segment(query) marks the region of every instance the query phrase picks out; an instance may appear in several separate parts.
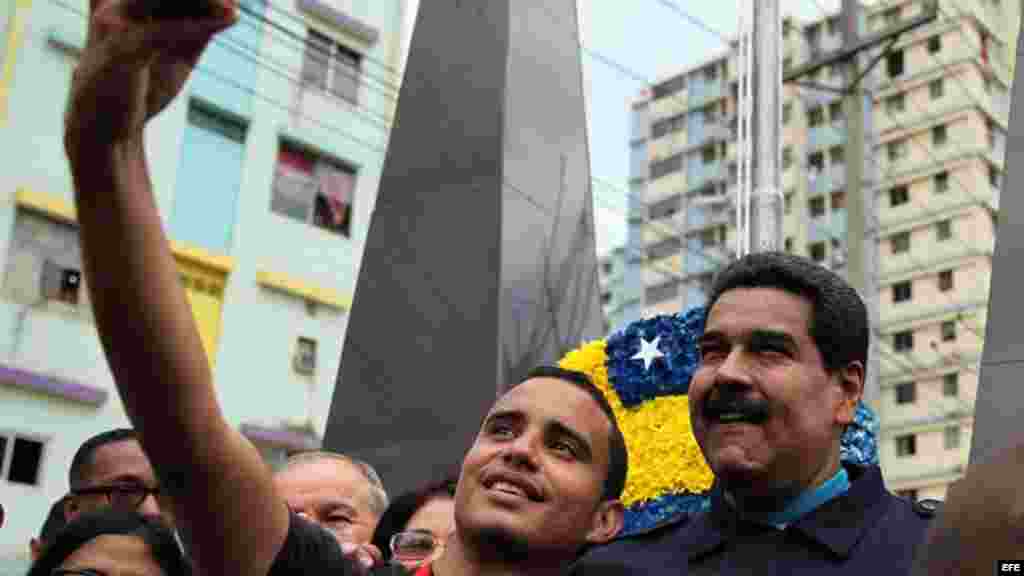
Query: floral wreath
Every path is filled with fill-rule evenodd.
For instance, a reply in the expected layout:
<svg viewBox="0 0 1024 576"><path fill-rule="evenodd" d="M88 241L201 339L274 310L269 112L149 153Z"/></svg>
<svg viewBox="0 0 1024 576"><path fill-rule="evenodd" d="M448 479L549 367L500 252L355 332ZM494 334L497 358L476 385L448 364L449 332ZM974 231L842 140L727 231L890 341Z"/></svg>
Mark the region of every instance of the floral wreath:
<svg viewBox="0 0 1024 576"><path fill-rule="evenodd" d="M698 512L707 506L709 490L714 478L692 433L689 416L688 387L698 364L697 338L703 333L706 314L705 308L694 308L680 314L656 316L634 322L603 340L589 342L568 353L558 364L563 368L587 373L609 401L625 439L629 457L629 467L622 500L627 509L621 537L643 532L679 515ZM870 409L861 403L857 409L854 423L847 428L841 440L841 457L844 461L862 465L877 464L878 419Z"/></svg>

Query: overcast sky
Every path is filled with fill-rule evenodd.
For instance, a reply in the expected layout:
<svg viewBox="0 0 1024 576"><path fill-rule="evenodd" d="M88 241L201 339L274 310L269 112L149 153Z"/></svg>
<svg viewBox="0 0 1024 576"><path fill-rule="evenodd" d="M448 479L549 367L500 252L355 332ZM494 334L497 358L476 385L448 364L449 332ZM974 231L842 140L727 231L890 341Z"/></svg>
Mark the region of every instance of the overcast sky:
<svg viewBox="0 0 1024 576"><path fill-rule="evenodd" d="M675 6L706 26L727 36L735 35L738 24L738 1L636 0L627 3L604 0L578 0L581 41L586 48L623 66L642 78L654 81L691 66L724 49L725 45L716 35L703 29L676 11ZM598 252L603 253L625 241L625 193L628 177L628 150L629 104L645 85L581 51L588 113L592 176L612 186L594 185ZM782 12L803 19L820 17L824 10L838 10L840 0L781 0ZM419 0L410 0L412 7L408 14L410 25L414 18Z"/></svg>

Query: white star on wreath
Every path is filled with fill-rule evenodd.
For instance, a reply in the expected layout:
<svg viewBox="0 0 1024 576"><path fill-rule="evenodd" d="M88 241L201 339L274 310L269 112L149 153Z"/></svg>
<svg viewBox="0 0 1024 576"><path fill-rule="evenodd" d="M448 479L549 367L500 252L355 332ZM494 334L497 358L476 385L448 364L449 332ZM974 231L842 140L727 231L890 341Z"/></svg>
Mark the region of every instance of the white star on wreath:
<svg viewBox="0 0 1024 576"><path fill-rule="evenodd" d="M649 370L651 363L658 358L664 358L665 355L657 348L660 341L660 334L651 341L641 338L640 341L641 349L630 359L635 360L643 360L645 372Z"/></svg>

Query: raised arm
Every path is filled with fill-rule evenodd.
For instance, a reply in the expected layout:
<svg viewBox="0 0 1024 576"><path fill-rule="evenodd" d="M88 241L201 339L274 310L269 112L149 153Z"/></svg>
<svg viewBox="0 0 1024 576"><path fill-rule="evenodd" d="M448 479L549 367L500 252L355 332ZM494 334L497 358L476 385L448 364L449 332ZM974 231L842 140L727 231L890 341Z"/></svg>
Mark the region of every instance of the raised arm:
<svg viewBox="0 0 1024 576"><path fill-rule="evenodd" d="M65 145L73 177L86 276L100 338L130 420L140 433L142 445L158 474L200 574L266 574L288 532L289 516L283 500L275 495L271 475L256 449L226 422L217 403L211 372L163 228L150 183L143 141L143 126L177 95L211 37L237 20L236 8L223 5L207 20L142 22L124 16L135 7L122 0L92 0L87 46L75 75L66 118Z"/></svg>

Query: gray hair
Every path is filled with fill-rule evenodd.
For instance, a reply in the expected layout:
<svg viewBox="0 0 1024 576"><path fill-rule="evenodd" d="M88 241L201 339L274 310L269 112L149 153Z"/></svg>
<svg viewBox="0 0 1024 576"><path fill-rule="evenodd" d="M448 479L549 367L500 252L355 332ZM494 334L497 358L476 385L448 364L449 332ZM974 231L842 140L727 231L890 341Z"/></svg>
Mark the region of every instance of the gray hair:
<svg viewBox="0 0 1024 576"><path fill-rule="evenodd" d="M289 457L280 472L286 471L302 464L327 459L331 459L345 462L355 467L368 482L369 504L372 513L379 517L387 508L389 504L388 496L378 472L368 463L362 460L339 453L321 450L314 450L298 453Z"/></svg>

